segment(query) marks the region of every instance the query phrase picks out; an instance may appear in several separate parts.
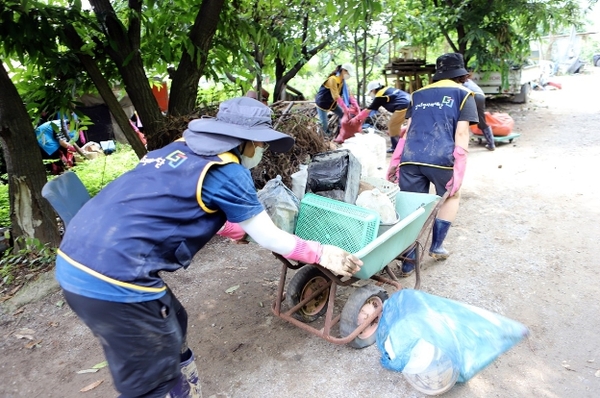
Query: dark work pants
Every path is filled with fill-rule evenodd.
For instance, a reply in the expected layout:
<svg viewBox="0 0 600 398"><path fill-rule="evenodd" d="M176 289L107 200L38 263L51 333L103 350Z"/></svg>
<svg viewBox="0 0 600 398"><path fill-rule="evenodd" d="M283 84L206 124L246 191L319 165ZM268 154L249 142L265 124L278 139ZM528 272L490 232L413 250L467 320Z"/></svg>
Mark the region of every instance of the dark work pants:
<svg viewBox="0 0 600 398"><path fill-rule="evenodd" d="M73 310L101 342L116 389L121 393L121 398L164 398L180 378L180 355L187 328L187 314L180 303L169 289L161 299L137 303L120 303L94 299L63 291L66 301Z"/></svg>
<svg viewBox="0 0 600 398"><path fill-rule="evenodd" d="M400 175L399 186L401 191L421 193L429 193L430 183L434 184L437 196L443 196L446 191L446 185L453 176L453 169L443 169L427 166L421 166L408 164L400 167Z"/></svg>
<svg viewBox="0 0 600 398"><path fill-rule="evenodd" d="M485 95L476 94L474 95L478 114L479 121L478 124L478 128L482 131L488 127L485 117Z"/></svg>

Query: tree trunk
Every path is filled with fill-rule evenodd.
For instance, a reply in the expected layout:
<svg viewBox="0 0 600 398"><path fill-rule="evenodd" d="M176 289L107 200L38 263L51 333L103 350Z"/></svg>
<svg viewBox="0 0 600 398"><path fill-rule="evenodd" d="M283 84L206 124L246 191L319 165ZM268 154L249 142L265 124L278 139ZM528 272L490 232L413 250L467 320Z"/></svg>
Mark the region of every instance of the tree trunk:
<svg viewBox="0 0 600 398"><path fill-rule="evenodd" d="M287 72L285 72L285 66L279 58L276 58L275 62L276 72L275 70L276 80L274 96L278 96L279 100L285 100L285 92L287 83L293 78L294 78L304 65L315 55L328 45L331 39L327 38L326 40L310 50L303 50L303 57L297 61L291 69ZM274 101L277 101L277 97L274 97Z"/></svg>
<svg viewBox="0 0 600 398"><path fill-rule="evenodd" d="M105 48L117 67L123 80L127 92L144 126L144 131L148 139L148 148L152 148L152 144L160 130L163 118L145 72L142 59L136 41L137 33L129 31L129 33L134 40L132 41L108 0L89 0L92 6L100 24L105 27L107 40L116 44L116 50L109 45Z"/></svg>
<svg viewBox="0 0 600 398"><path fill-rule="evenodd" d="M181 115L186 115L192 112L195 108L198 90L198 84L201 77L203 75L208 53L212 46L212 40L217 28L220 18L220 14L224 4L224 0L203 0L189 36L191 41L195 46L193 55L184 50L182 57L173 77L170 93L169 108L169 114L174 116Z"/></svg>
<svg viewBox="0 0 600 398"><path fill-rule="evenodd" d="M460 24L456 26L457 35L458 51L460 53L464 56L466 52L467 46L466 34L464 25Z"/></svg>
<svg viewBox="0 0 600 398"><path fill-rule="evenodd" d="M138 157L140 159L148 152L137 134L132 128L130 122L114 94L108 82L104 77L93 58L86 54L81 53L78 51L83 45L83 41L72 26L68 26L65 30L64 40L72 51L77 54L80 61L85 68L88 74L94 83L104 101Z"/></svg>
<svg viewBox="0 0 600 398"><path fill-rule="evenodd" d="M0 138L9 177L9 190L12 232L12 238L25 237L37 238L42 242L58 246L60 239L55 214L49 203L41 195L42 188L47 181L46 173L35 134L22 100L0 59Z"/></svg>
<svg viewBox="0 0 600 398"><path fill-rule="evenodd" d="M286 83L283 78L285 71L285 65L283 61L278 55L275 59L275 79L276 81L274 90L273 97L274 102L281 101L286 101Z"/></svg>

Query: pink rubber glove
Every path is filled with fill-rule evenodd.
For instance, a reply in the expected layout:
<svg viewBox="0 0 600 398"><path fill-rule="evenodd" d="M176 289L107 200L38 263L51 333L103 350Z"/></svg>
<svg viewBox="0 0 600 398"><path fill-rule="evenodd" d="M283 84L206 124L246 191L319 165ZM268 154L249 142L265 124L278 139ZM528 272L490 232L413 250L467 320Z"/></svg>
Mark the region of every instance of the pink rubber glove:
<svg viewBox="0 0 600 398"><path fill-rule="evenodd" d="M345 114L348 114L349 112L349 110L344 101L342 97L338 97L337 101L336 101L338 105L342 109Z"/></svg>
<svg viewBox="0 0 600 398"><path fill-rule="evenodd" d="M320 260L323 248L323 246L318 242L314 241L310 241L304 240L296 236L294 236L296 244L292 252L282 257L301 262L307 264L318 264Z"/></svg>
<svg viewBox="0 0 600 398"><path fill-rule="evenodd" d="M358 103L354 97L352 96L350 96L350 102L351 106L360 111L360 107Z"/></svg>
<svg viewBox="0 0 600 398"><path fill-rule="evenodd" d="M365 120L369 115L371 111L370 109L365 109L361 111L356 117L361 120Z"/></svg>
<svg viewBox="0 0 600 398"><path fill-rule="evenodd" d="M76 152L76 150L74 146L72 145L70 145L68 144L66 149L70 152Z"/></svg>
<svg viewBox="0 0 600 398"><path fill-rule="evenodd" d="M221 230L217 232L218 235L232 239L237 241L243 239L246 235L246 233L239 224L227 221Z"/></svg>
<svg viewBox="0 0 600 398"><path fill-rule="evenodd" d="M353 255L338 247L330 245L322 245L315 241L307 241L295 236L296 245L291 253L283 257L300 262L307 264L318 264L328 269L334 273L343 276L350 276L359 271L363 263L360 259Z"/></svg>
<svg viewBox="0 0 600 398"><path fill-rule="evenodd" d="M391 182L398 183L399 179L399 167L401 160L402 153L405 145L405 138L400 138L391 158L390 165L388 171L387 179Z"/></svg>
<svg viewBox="0 0 600 398"><path fill-rule="evenodd" d="M452 197L460 188L462 184L466 167L467 154L468 152L463 148L459 146L455 146L453 153L454 159L453 176L446 185L446 189L450 191L449 196Z"/></svg>

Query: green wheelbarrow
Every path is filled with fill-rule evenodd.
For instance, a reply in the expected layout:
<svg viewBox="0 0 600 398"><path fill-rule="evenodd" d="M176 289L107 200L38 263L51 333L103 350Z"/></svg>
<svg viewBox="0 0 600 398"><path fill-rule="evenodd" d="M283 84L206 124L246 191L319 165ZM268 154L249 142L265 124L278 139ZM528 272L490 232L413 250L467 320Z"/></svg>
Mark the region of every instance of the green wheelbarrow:
<svg viewBox="0 0 600 398"><path fill-rule="evenodd" d="M335 344L347 344L354 348L362 348L372 345L375 341L378 322L382 312L383 303L388 297L388 292L381 286L388 285L395 291L403 288L389 265L395 260L415 262L416 290L420 285L420 264L423 248L427 243L433 221L441 205L448 194L441 198L435 195L405 192L399 191L396 195L395 205L400 221L384 232L354 254L363 261L362 269L350 278L339 277L323 267L313 264L294 263L277 254L273 253L275 257L283 263L276 297L272 305L272 311L278 317L306 331ZM355 287L340 311L334 311L337 287ZM415 260L403 256L414 248L417 248ZM285 291L288 269L297 270L288 283ZM330 243L326 235L320 239L314 239L324 243Z"/></svg>

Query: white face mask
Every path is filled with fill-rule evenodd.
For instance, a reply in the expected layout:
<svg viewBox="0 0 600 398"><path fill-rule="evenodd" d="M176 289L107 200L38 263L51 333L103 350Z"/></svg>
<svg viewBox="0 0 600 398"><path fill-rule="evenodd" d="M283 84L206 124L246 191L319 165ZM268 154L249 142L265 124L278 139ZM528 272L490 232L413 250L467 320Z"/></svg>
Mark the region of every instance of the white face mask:
<svg viewBox="0 0 600 398"><path fill-rule="evenodd" d="M370 92L369 94L372 99L375 99L376 95L374 92Z"/></svg>
<svg viewBox="0 0 600 398"><path fill-rule="evenodd" d="M248 169L251 169L259 164L262 158L264 152L264 148L255 146L254 149L255 149L254 156L250 157L246 156L242 154L241 157L241 164Z"/></svg>
<svg viewBox="0 0 600 398"><path fill-rule="evenodd" d="M348 73L344 73L343 75L343 79L346 80L347 80L351 77L350 76Z"/></svg>

